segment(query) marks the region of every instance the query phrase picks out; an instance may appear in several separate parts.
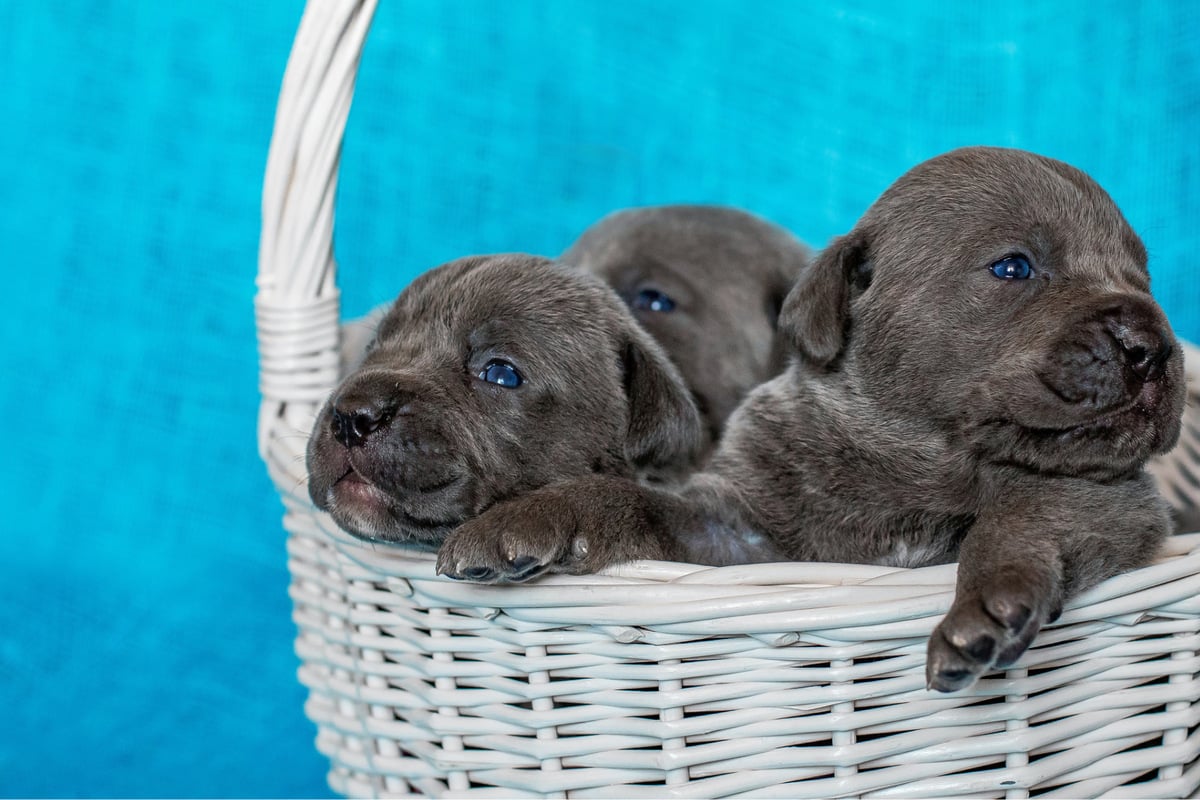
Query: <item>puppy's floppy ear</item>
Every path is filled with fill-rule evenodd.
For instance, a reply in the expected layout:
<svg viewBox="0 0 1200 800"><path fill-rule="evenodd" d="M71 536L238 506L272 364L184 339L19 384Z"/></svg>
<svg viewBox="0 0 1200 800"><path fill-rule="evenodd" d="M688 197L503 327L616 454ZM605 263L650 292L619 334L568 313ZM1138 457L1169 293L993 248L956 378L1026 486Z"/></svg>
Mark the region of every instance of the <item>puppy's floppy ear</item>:
<svg viewBox="0 0 1200 800"><path fill-rule="evenodd" d="M698 410L682 377L661 348L641 329L635 325L628 332L621 354L625 391L628 401L628 429L625 448L627 457L636 467L677 467L690 464L699 452L701 440L701 422Z"/></svg>
<svg viewBox="0 0 1200 800"><path fill-rule="evenodd" d="M778 324L780 333L803 358L819 367L828 366L838 357L845 343L850 314L850 303L854 293L863 291L870 282L870 265L867 254L865 234L857 229L846 235L835 239L802 272L784 301Z"/></svg>

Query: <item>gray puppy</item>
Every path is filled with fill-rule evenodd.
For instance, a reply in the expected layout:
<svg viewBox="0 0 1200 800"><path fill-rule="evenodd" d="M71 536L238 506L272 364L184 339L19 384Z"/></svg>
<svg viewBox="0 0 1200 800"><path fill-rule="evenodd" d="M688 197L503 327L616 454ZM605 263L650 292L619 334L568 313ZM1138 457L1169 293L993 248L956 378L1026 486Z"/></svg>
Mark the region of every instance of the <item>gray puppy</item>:
<svg viewBox="0 0 1200 800"><path fill-rule="evenodd" d="M986 670L1012 664L1070 597L1111 576L1147 563L1170 528L1168 511L1142 466L1151 455L1168 451L1178 436L1184 396L1182 357L1164 315L1150 295L1145 249L1110 198L1088 175L1064 163L1017 150L967 147L924 162L889 187L852 230L823 251L789 294L780 321L798 355L786 373L755 390L737 410L711 463L678 495L609 478L556 487L501 505L459 530L444 557L462 567L496 559L480 540L480 530L504 530L504 549L573 573L607 567L606 552L666 551L683 560L719 564L787 558L917 566L960 560L954 603L928 642L927 677L930 687L946 692L966 687Z"/></svg>
<svg viewBox="0 0 1200 800"><path fill-rule="evenodd" d="M455 526L501 500L568 478L594 474L625 476L693 459L700 437L700 418L679 373L609 288L592 275L538 257L505 255L460 259L421 275L402 293L383 318L362 362L338 387L315 421L307 452L310 496L342 527L363 539L435 549ZM485 580L487 572L467 571L463 576ZM521 562L515 573L542 566Z"/></svg>
<svg viewBox="0 0 1200 800"><path fill-rule="evenodd" d="M783 228L747 212L725 206L671 205L628 209L610 214L586 230L559 259L594 273L610 284L679 368L696 401L705 424L704 458L719 438L729 415L751 389L783 371L787 350L775 329L782 303L810 255L809 249Z"/></svg>

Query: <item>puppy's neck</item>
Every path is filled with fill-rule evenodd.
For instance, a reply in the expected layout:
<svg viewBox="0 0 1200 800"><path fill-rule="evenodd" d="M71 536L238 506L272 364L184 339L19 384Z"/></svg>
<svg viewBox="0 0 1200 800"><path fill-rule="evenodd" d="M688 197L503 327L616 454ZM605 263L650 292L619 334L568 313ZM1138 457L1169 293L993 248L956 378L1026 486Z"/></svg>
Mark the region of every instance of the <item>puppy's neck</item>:
<svg viewBox="0 0 1200 800"><path fill-rule="evenodd" d="M948 434L926 418L906 412L902 404L863 391L852 370L820 371L797 362L788 373L796 403L803 407L807 427L806 444L831 465L836 465L842 486L853 485L855 476L868 483L863 476L887 476L897 491L906 492L928 508L958 512L971 503L963 501L976 492L976 478L969 459L965 459Z"/></svg>
<svg viewBox="0 0 1200 800"><path fill-rule="evenodd" d="M886 402L887 398L877 398L865 390L853 370L844 368L832 369L817 367L797 359L786 374L798 401L808 407L814 423L822 421L848 434L857 432L866 436L865 442L870 442L878 429L892 429L901 424L922 438L935 435L935 431L920 420L906 420L897 410L896 405Z"/></svg>

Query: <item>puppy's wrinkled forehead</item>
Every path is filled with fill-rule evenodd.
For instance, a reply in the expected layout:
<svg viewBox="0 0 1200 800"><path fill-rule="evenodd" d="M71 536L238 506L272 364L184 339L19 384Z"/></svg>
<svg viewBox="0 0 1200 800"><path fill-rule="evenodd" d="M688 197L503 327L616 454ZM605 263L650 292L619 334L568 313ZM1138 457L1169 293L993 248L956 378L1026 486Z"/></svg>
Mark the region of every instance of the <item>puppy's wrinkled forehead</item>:
<svg viewBox="0 0 1200 800"><path fill-rule="evenodd" d="M1103 279L1115 269L1142 283L1146 272L1146 250L1108 194L1087 174L1063 162L1020 150L988 147L961 148L925 162L909 171L884 192L862 220L868 226L890 232L885 238L908 247L936 246L978 250L997 249L991 256L1000 257L1004 248L1021 248L1071 270L1073 277Z"/></svg>
<svg viewBox="0 0 1200 800"><path fill-rule="evenodd" d="M373 348L399 354L411 350L412 357L454 353L472 349L496 350L514 358L524 357L537 361L560 360L585 355L613 338L619 311L617 301L598 279L544 258L521 255L466 257L422 274L401 294L379 326Z"/></svg>

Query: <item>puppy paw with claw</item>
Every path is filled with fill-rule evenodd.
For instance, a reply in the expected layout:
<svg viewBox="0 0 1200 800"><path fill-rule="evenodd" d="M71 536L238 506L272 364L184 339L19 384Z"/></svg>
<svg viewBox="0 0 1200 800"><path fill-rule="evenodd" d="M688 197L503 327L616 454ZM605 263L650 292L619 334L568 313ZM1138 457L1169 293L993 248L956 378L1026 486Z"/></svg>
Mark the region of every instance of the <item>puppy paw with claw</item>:
<svg viewBox="0 0 1200 800"><path fill-rule="evenodd" d="M677 559L683 552L671 532L680 525L648 517L648 509L686 514L687 506L673 496L658 493L629 479L595 475L546 486L496 505L452 531L438 551L437 572L451 578L481 582L522 582L545 572L576 574L591 574L624 562L640 559Z"/></svg>
<svg viewBox="0 0 1200 800"><path fill-rule="evenodd" d="M558 572L589 571L578 567L587 561L588 549L586 539L575 534L575 523L558 509L548 508L540 503L520 498L499 505L468 521L450 533L438 551L437 572L452 579L486 583L516 583L526 581L548 571Z"/></svg>
<svg viewBox="0 0 1200 800"><path fill-rule="evenodd" d="M985 589L958 596L946 616L932 633L927 650L926 680L928 688L942 692L952 692L967 688L990 669L1009 667L1024 654L1042 627L1057 618L1062 606L1057 600L1058 592L1052 581L1007 572L997 576Z"/></svg>

